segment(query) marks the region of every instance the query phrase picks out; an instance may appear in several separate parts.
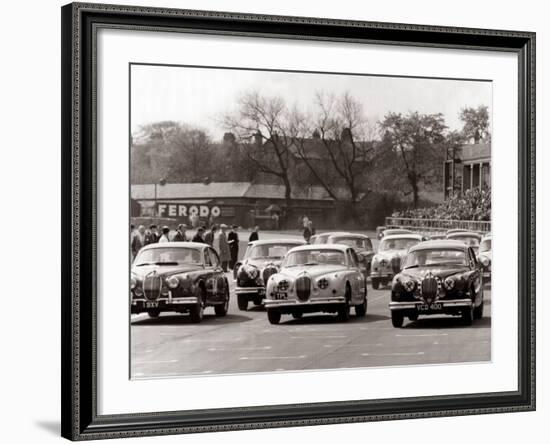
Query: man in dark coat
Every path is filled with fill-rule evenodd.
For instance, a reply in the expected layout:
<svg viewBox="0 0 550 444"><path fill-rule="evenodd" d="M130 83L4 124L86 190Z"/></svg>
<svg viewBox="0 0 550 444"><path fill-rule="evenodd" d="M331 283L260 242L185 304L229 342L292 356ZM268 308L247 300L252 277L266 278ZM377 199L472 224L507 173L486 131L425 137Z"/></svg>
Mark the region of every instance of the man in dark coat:
<svg viewBox="0 0 550 444"><path fill-rule="evenodd" d="M199 227L195 235L192 239L192 242L202 243L206 243L203 236L204 236L204 231L205 231L203 227Z"/></svg>
<svg viewBox="0 0 550 444"><path fill-rule="evenodd" d="M215 233L216 233L218 229L217 225L212 225L211 230L206 233L205 238L206 243L210 245L211 246L213 246L215 238Z"/></svg>
<svg viewBox="0 0 550 444"><path fill-rule="evenodd" d="M160 234L158 233L158 229L157 225L153 224L154 225L150 225L149 229L146 233L145 238L145 245L153 244L158 242L160 238Z"/></svg>
<svg viewBox="0 0 550 444"><path fill-rule="evenodd" d="M187 226L184 224L179 224L177 230L173 239L173 241L178 242L184 242L188 241L188 239L186 233Z"/></svg>
<svg viewBox="0 0 550 444"><path fill-rule="evenodd" d="M252 233L250 234L249 238L249 242L250 242L254 241L259 240L259 226L255 226Z"/></svg>
<svg viewBox="0 0 550 444"><path fill-rule="evenodd" d="M230 250L230 261L229 265L230 269L234 269L236 263L238 259L239 245L239 239L238 234L236 231L238 227L237 225L233 225L230 230L227 237L228 242Z"/></svg>

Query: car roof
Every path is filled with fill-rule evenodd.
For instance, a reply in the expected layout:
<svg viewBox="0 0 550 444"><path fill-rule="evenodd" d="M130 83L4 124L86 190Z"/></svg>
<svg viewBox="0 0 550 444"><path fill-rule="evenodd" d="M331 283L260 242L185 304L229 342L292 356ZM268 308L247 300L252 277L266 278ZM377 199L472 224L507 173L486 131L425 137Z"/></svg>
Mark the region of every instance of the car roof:
<svg viewBox="0 0 550 444"><path fill-rule="evenodd" d="M204 243L196 242L165 242L163 243L155 243L144 246L140 251L152 249L163 248L169 247L170 248L189 248L202 249L206 247L210 247L210 245Z"/></svg>
<svg viewBox="0 0 550 444"><path fill-rule="evenodd" d="M416 233L411 233L396 234L394 235L385 236L380 240L386 240L405 239L415 239L422 240L423 235Z"/></svg>
<svg viewBox="0 0 550 444"><path fill-rule="evenodd" d="M366 239L368 239L370 238L366 235L361 233L345 232L334 232L336 233L331 233L329 237L354 237Z"/></svg>
<svg viewBox="0 0 550 444"><path fill-rule="evenodd" d="M291 239L282 238L280 239L264 239L260 240L252 241L248 243L248 246L268 245L289 244L303 245L307 243L303 240L301 239L289 238Z"/></svg>
<svg viewBox="0 0 550 444"><path fill-rule="evenodd" d="M299 251L318 250L336 250L344 252L351 247L346 245L336 244L307 244L292 248L289 252Z"/></svg>
<svg viewBox="0 0 550 444"><path fill-rule="evenodd" d="M408 233L413 233L413 231L408 229L400 228L388 228L383 230L384 234L386 232L391 232Z"/></svg>
<svg viewBox="0 0 550 444"><path fill-rule="evenodd" d="M430 240L422 242L410 248L410 252L414 251L430 249L450 248L455 249L465 250L469 247L461 241L455 240L445 239L443 240Z"/></svg>
<svg viewBox="0 0 550 444"><path fill-rule="evenodd" d="M459 232L456 232L447 234L447 235L449 238L456 237L469 236L473 236L481 238L481 236L479 233L471 231L463 231Z"/></svg>

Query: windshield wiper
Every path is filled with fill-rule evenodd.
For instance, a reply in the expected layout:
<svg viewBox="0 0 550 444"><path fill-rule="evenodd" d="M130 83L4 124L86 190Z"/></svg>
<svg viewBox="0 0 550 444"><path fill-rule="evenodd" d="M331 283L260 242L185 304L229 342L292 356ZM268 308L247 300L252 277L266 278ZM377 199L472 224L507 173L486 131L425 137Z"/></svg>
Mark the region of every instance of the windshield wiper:
<svg viewBox="0 0 550 444"><path fill-rule="evenodd" d="M170 266L178 265L178 262L173 262L175 261L170 262L166 261L162 262L158 261L160 262L146 262L135 265L138 267L140 266L155 265L161 266L164 265L172 265Z"/></svg>
<svg viewBox="0 0 550 444"><path fill-rule="evenodd" d="M310 266L319 265L319 263L315 262L309 262L307 263L302 264L305 266Z"/></svg>

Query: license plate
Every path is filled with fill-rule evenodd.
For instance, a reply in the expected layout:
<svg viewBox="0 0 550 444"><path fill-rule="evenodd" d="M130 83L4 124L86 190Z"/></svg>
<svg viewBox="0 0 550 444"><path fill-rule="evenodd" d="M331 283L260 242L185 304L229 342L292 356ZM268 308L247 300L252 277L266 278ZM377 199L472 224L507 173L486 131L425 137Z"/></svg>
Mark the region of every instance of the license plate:
<svg viewBox="0 0 550 444"><path fill-rule="evenodd" d="M157 301L147 301L146 304L146 308L157 308L159 306L159 302Z"/></svg>
<svg viewBox="0 0 550 444"><path fill-rule="evenodd" d="M418 304L417 306L417 310L420 311L425 311L434 310L434 311L443 309L442 308L442 304L438 302L430 304Z"/></svg>
<svg viewBox="0 0 550 444"><path fill-rule="evenodd" d="M286 300L288 297L287 293L278 293L276 294L275 295L275 299L280 300Z"/></svg>
<svg viewBox="0 0 550 444"><path fill-rule="evenodd" d="M417 310L420 311L428 311L430 307L428 304L418 304L417 306Z"/></svg>
<svg viewBox="0 0 550 444"><path fill-rule="evenodd" d="M430 305L431 310L441 310L442 308L442 304L440 303L434 303Z"/></svg>

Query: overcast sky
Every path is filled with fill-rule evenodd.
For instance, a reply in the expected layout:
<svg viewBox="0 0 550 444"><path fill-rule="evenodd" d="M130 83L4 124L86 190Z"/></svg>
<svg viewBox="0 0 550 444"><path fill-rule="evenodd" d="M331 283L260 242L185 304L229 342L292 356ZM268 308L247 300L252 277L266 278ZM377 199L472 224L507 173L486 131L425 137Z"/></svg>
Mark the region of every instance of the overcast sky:
<svg viewBox="0 0 550 444"><path fill-rule="evenodd" d="M131 126L134 133L141 125L157 121L169 120L178 121L206 129L215 140L220 140L226 130L218 123L221 114L235 109L236 99L245 91L256 90L263 95L284 97L289 105L297 104L300 109L311 109L316 90L338 95L347 91L362 102L367 117L374 122L381 120L388 111L401 112L418 111L422 113L443 113L447 126L459 130L463 125L457 117L462 107L488 106L492 117L492 86L491 82L370 76L279 72L162 66L133 65L131 73L132 92L131 101L132 113Z"/></svg>

